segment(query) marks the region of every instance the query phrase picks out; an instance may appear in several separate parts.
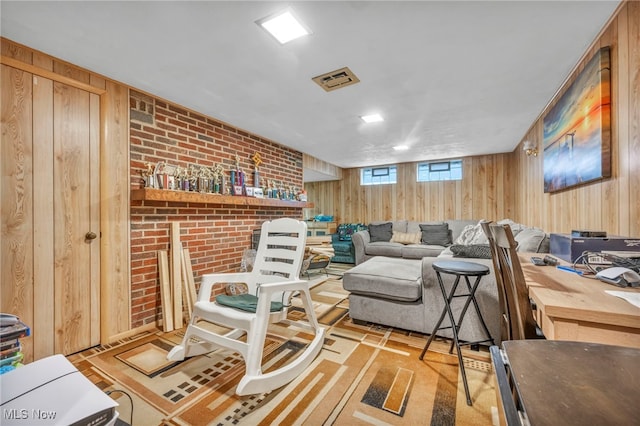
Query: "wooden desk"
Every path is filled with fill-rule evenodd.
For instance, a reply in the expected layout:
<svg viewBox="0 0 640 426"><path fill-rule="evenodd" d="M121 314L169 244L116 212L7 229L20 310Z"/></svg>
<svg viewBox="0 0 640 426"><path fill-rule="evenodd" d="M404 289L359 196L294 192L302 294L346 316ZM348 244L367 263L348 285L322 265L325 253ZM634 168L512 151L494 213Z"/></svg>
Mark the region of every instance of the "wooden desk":
<svg viewBox="0 0 640 426"><path fill-rule="evenodd" d="M508 364L522 407L531 426L550 425L637 425L640 413L637 403L638 385L640 381L640 349L590 343L540 340L503 341L503 350L508 359ZM514 398L510 391L506 395L500 394L500 398L506 408L510 403L507 398Z"/></svg>
<svg viewBox="0 0 640 426"><path fill-rule="evenodd" d="M567 340L600 343L640 348L640 309L623 299L607 294L605 290L640 292L640 289L624 289L573 273L561 270L551 266L535 266L530 262L531 253L523 253L519 255L523 271L529 290L529 295L536 305L536 319L546 338L552 340ZM560 263L568 265L565 261Z"/></svg>

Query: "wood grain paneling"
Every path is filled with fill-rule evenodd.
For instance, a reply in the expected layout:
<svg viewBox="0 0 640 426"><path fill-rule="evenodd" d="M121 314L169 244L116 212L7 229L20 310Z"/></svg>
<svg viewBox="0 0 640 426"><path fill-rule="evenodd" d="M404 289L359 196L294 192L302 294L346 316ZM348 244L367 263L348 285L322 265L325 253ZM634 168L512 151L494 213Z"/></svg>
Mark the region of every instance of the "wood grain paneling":
<svg viewBox="0 0 640 426"><path fill-rule="evenodd" d="M101 241L101 316L110 320L101 322L101 339L103 344L131 329L130 233L129 168L129 89L123 85L107 80L105 84L106 93L101 98L102 127L101 125L102 139L100 161L100 169L102 173L100 195Z"/></svg>
<svg viewBox="0 0 640 426"><path fill-rule="evenodd" d="M2 180L0 187L2 203L1 216L2 225L1 229L0 260L1 311L20 316L23 321L30 325L34 322L33 255L33 166L32 97L32 74L22 71L1 64L1 81L2 99L0 117L1 117L0 176ZM23 340L23 350L26 362L33 361L33 336Z"/></svg>
<svg viewBox="0 0 640 426"><path fill-rule="evenodd" d="M34 333L34 359L39 359L54 353L54 340L55 336L54 317L54 288L52 281L54 274L54 224L50 213L54 204L53 163L53 127L52 123L53 111L53 81L39 76L33 76L33 114L34 118L33 135L38 145L38 149L34 150L33 167L40 172L33 174L34 183L33 192L33 206L35 212L47 212L47 214L36 215L33 224L33 233L37 238L33 248L34 272L33 282L34 294L34 305L38 307L38 315L34 316L32 326L39 333Z"/></svg>
<svg viewBox="0 0 640 426"><path fill-rule="evenodd" d="M358 222L367 223L377 220L393 220L397 219L420 220L464 219L502 219L510 216L514 199L514 187L509 181L512 175L509 164L512 154L497 154L485 156L463 158L463 179L459 181L437 182L416 182L417 163L405 163L397 165L398 184L360 186L360 169L343 169L343 179L338 181L306 183L305 187L309 198L315 206L311 211L311 215L319 214L334 215L337 222Z"/></svg>
<svg viewBox="0 0 640 426"><path fill-rule="evenodd" d="M55 352L69 354L91 347L91 313L96 307L91 305L91 287L100 283L92 283L90 270L91 262L89 245L85 243L84 235L91 229L90 216L90 195L91 190L89 130L89 93L54 81L53 114L49 119L53 119L54 148L53 157L54 201L53 205L54 255L54 288L55 323L56 329Z"/></svg>
<svg viewBox="0 0 640 426"><path fill-rule="evenodd" d="M342 176L342 169L334 165L318 159L312 156L303 153L303 167L305 171L310 170L318 172L328 177L332 177L339 180Z"/></svg>

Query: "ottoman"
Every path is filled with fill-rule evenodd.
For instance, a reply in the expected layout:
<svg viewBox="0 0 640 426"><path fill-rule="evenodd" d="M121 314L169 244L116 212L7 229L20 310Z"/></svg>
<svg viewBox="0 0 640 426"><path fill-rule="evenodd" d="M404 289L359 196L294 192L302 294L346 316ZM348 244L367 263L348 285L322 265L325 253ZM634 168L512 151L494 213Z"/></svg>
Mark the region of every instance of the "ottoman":
<svg viewBox="0 0 640 426"><path fill-rule="evenodd" d="M350 316L354 321L372 322L378 324L426 333L432 330L426 330L425 321L425 309L422 299L422 276L420 259L406 259L377 256L345 272L343 279L343 288L350 292L349 301Z"/></svg>

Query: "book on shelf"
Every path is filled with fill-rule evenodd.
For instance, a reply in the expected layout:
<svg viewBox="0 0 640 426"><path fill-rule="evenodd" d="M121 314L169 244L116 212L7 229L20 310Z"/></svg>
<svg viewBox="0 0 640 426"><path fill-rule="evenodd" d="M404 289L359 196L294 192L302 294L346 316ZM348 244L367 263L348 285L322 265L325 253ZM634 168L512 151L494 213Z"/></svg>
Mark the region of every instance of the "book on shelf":
<svg viewBox="0 0 640 426"><path fill-rule="evenodd" d="M1 350L0 351L0 360L3 360L10 357L19 352L21 352L22 348L21 344L17 339L16 341L17 345L12 345L11 347Z"/></svg>
<svg viewBox="0 0 640 426"><path fill-rule="evenodd" d="M0 342L4 342L11 341L21 338L30 336L30 329L27 325L20 321L15 323L15 324L3 327L0 327Z"/></svg>
<svg viewBox="0 0 640 426"><path fill-rule="evenodd" d="M20 340L16 338L17 339L12 339L0 342L0 353L4 353L4 351L15 348L20 346Z"/></svg>
<svg viewBox="0 0 640 426"><path fill-rule="evenodd" d="M0 366L5 366L9 365L16 366L16 364L18 364L23 360L24 356L22 352L18 352L13 355L13 356L3 359L0 360Z"/></svg>

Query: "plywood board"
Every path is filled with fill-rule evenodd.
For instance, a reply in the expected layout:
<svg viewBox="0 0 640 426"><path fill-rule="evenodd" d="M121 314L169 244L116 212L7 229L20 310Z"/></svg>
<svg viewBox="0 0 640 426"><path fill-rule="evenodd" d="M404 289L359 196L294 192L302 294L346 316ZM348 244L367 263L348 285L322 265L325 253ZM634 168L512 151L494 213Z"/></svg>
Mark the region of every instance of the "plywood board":
<svg viewBox="0 0 640 426"><path fill-rule="evenodd" d="M168 257L167 252L161 250L157 252L161 297L163 324L163 331L168 332L174 330L173 321L173 307L171 295L171 286L169 270Z"/></svg>
<svg viewBox="0 0 640 426"><path fill-rule="evenodd" d="M190 253L189 249L183 249L183 253L185 265L185 269L187 280L187 290L190 296L191 303L192 308L197 300L197 294L195 286L195 282L193 273L191 260Z"/></svg>
<svg viewBox="0 0 640 426"><path fill-rule="evenodd" d="M171 222L170 227L171 231L170 236L170 248L171 260L170 267L173 308L173 316L175 328L182 328L183 324L182 297L181 255L182 247L180 240L180 226L179 222Z"/></svg>
<svg viewBox="0 0 640 426"><path fill-rule="evenodd" d="M183 303L186 308L188 315L188 319L190 322L192 315L192 309L194 301L188 288L188 280L186 264L185 257L185 248L181 252L181 267L182 287Z"/></svg>

